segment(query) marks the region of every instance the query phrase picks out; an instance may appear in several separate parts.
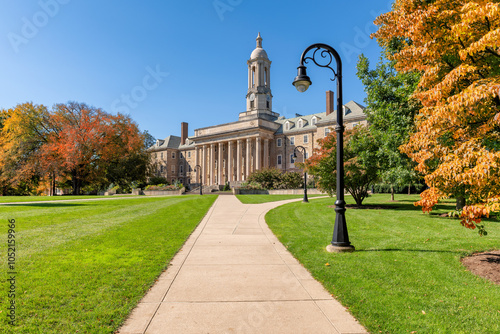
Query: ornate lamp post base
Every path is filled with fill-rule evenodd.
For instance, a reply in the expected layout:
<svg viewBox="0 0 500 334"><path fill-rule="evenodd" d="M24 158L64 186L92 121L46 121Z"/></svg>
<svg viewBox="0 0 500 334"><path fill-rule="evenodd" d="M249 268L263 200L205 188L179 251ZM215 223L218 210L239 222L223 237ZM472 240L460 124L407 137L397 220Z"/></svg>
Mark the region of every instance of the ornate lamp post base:
<svg viewBox="0 0 500 334"><path fill-rule="evenodd" d="M351 245L349 246L335 246L331 244L329 244L326 248L326 250L330 253L334 253L349 252L353 252L355 251L355 247Z"/></svg>

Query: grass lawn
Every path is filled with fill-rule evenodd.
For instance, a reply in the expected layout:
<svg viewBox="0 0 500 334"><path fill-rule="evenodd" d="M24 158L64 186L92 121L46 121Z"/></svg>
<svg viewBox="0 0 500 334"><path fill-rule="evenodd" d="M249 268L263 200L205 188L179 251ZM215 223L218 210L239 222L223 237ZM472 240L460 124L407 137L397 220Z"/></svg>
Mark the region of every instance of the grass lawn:
<svg viewBox="0 0 500 334"><path fill-rule="evenodd" d="M346 214L350 240L357 249L354 253L329 253L324 249L331 241L335 216L334 209L330 207L335 199L318 199L305 204L301 202L284 205L269 212L266 216L266 220L272 230L295 257L372 333L500 333L500 286L473 275L461 264L460 259L468 254L500 248L500 223L494 219L487 219L486 226L489 235L481 238L477 232L463 228L458 220L440 217L436 214L454 210L452 202L437 207L431 215L423 214L419 208L412 205L419 195L396 195L396 202L390 202L390 195L378 194L368 198L364 203L379 206L371 209L348 209ZM350 196L346 196L347 203L355 204Z"/></svg>
<svg viewBox="0 0 500 334"><path fill-rule="evenodd" d="M63 196L0 196L0 203L28 202L47 201L71 200L80 199L97 199L102 198L125 197L131 197L131 195L119 195L107 196L85 195L65 195Z"/></svg>
<svg viewBox="0 0 500 334"><path fill-rule="evenodd" d="M96 201L14 204L0 207L2 248L0 258L3 267L1 277L2 282L6 281L7 219L16 219L16 307L17 325L13 327L7 323L7 284L1 284L0 301L0 333L113 333L122 323L129 313L152 285L212 205L217 196L144 197L116 200Z"/></svg>
<svg viewBox="0 0 500 334"><path fill-rule="evenodd" d="M264 194L262 195L236 195L237 198L244 204L258 204L277 201L293 199L303 198L303 194L301 195L270 195ZM322 196L327 196L326 194L324 195L318 195L314 194L316 195L308 195L308 198L310 198Z"/></svg>

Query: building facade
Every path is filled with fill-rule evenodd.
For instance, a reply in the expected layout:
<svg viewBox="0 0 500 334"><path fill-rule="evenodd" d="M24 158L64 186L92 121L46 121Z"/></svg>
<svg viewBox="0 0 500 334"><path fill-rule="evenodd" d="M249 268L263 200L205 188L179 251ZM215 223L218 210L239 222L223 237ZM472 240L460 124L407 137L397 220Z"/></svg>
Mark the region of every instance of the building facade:
<svg viewBox="0 0 500 334"><path fill-rule="evenodd" d="M336 115L333 92L326 91L326 112L286 118L272 111L271 72L271 62L262 46L262 39L259 32L256 47L247 62L248 70L248 88L246 98L246 111L239 114L238 120L234 122L201 128L194 130L194 136L188 137L188 123L181 123L181 136L170 136L162 140L157 140L156 144L149 148L156 168L156 175L165 177L171 182L179 181L186 185L201 183L206 186L224 185L228 183L232 186L244 181L253 171L273 167L286 171L300 171L295 165L294 150L298 145L306 149L305 159L309 157L317 146L317 140L326 136L336 126ZM353 101L343 105L344 125L347 129L367 123L364 107ZM304 158L298 151L297 161L302 162Z"/></svg>

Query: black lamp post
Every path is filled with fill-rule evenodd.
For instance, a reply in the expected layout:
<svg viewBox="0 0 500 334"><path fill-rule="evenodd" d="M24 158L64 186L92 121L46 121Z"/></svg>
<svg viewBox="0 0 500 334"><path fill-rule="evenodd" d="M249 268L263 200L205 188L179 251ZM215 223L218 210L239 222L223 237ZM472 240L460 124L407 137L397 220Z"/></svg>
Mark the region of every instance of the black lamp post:
<svg viewBox="0 0 500 334"><path fill-rule="evenodd" d="M195 170L199 173L199 177L200 191L200 195L202 195L202 188L201 167L200 165L196 165L195 168Z"/></svg>
<svg viewBox="0 0 500 334"><path fill-rule="evenodd" d="M296 146L294 149L294 159L297 159L297 151L301 151L303 155L304 165L305 163L305 157L306 149L302 146ZM304 195L303 202L308 202L307 191L307 174L305 171L305 167L304 169Z"/></svg>
<svg viewBox="0 0 500 334"><path fill-rule="evenodd" d="M305 92L312 83L306 72L306 65L310 59L318 66L330 69L333 73L334 77L331 81L337 80L337 124L335 128L337 135L337 154L336 159L337 169L335 210L336 214L333 236L331 244L326 247L329 252L350 252L354 251L354 246L350 245L345 216L344 183L343 146L343 133L344 129L343 122L342 80L342 66L340 57L336 50L330 46L325 44L318 43L310 46L302 53L300 60L300 65L298 68L298 74L293 83L293 84L299 92ZM335 58L337 66L336 72L330 65ZM311 58L306 56L310 50L314 50ZM318 61L316 58L318 50L319 52L318 56ZM321 57L323 61L319 59Z"/></svg>

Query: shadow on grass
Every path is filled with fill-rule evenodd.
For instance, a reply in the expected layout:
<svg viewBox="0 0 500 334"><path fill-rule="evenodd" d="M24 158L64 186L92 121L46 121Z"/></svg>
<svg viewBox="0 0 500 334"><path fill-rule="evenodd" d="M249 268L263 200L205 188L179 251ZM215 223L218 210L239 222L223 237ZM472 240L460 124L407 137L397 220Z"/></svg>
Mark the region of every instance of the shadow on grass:
<svg viewBox="0 0 500 334"><path fill-rule="evenodd" d="M358 206L354 204L348 204L346 205L346 209L362 210L391 210L414 211L419 211L419 209L412 204L408 204L402 203L399 200L398 202L379 204L365 204L361 206ZM334 208L335 206L334 205L330 206L330 207Z"/></svg>
<svg viewBox="0 0 500 334"><path fill-rule="evenodd" d="M84 206L88 204L65 203L59 203L56 202L52 203L25 203L21 204L15 203L6 203L1 205L11 207L11 206L30 207L41 207L45 208L56 207L67 207Z"/></svg>
<svg viewBox="0 0 500 334"><path fill-rule="evenodd" d="M432 250L412 249L404 249L391 248L387 249L356 249L355 253L356 252L412 252L433 253L444 253L461 254L464 252L462 251L440 250Z"/></svg>

